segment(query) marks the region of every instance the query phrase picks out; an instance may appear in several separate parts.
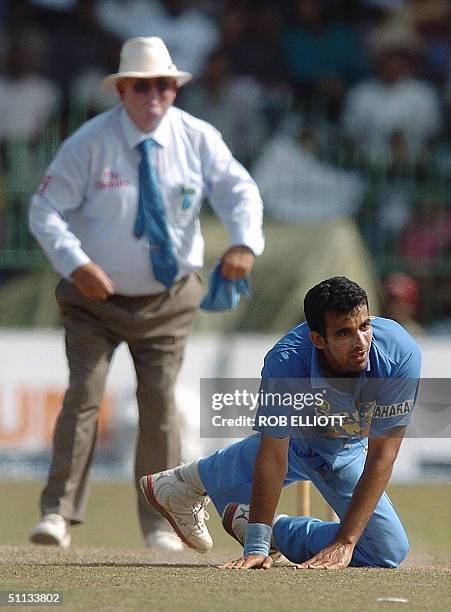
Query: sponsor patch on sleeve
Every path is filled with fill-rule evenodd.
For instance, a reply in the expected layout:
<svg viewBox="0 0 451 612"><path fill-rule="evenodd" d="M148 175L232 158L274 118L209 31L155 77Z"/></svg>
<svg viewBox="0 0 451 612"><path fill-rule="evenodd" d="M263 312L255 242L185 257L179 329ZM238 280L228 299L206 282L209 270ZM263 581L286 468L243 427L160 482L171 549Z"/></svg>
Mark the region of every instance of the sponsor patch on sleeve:
<svg viewBox="0 0 451 612"><path fill-rule="evenodd" d="M396 403L388 405L376 405L375 410L374 408L373 418L377 418L381 419L388 418L392 418L398 416L406 415L412 411L414 404L414 400L410 399L400 403Z"/></svg>
<svg viewBox="0 0 451 612"><path fill-rule="evenodd" d="M52 179L52 175L46 175L39 186L37 191L38 195L43 196L46 192L50 184Z"/></svg>

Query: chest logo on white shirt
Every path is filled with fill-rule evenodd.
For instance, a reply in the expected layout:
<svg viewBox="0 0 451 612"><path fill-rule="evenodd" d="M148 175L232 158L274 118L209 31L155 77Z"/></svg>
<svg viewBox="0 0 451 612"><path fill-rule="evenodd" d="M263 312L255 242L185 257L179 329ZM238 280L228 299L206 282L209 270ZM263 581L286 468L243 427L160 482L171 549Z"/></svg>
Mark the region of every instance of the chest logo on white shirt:
<svg viewBox="0 0 451 612"><path fill-rule="evenodd" d="M129 186L130 182L126 180L121 179L119 172L106 168L103 172L102 176L102 180L95 182L96 189L102 190L109 189L116 189Z"/></svg>

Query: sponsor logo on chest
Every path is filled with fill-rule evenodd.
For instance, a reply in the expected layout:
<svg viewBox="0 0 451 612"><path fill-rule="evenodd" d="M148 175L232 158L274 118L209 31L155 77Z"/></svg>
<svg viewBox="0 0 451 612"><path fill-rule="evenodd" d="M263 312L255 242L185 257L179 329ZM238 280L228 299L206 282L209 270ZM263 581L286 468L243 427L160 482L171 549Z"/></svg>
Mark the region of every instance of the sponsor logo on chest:
<svg viewBox="0 0 451 612"><path fill-rule="evenodd" d="M130 185L130 182L121 178L119 172L108 168L103 171L102 178L100 181L96 181L95 185L96 189L103 190L116 189L128 186Z"/></svg>

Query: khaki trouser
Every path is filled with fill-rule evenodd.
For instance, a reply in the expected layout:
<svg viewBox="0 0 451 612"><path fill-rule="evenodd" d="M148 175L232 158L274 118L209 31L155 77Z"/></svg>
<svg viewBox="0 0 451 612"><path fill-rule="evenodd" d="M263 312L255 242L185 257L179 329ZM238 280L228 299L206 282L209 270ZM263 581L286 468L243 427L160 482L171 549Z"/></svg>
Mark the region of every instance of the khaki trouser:
<svg viewBox="0 0 451 612"><path fill-rule="evenodd" d="M98 413L113 352L122 341L127 341L137 376L137 396L139 419L135 465L135 484L137 488L139 517L143 535L154 529L170 530L170 524L146 504L139 489L138 480L143 474L157 472L180 462L180 437L175 407L174 386L182 362L185 345L203 293L202 284L197 274L192 274L177 283L169 290L157 295L133 297L114 295L105 301L85 299L72 284L63 279L56 288L56 298L62 312L66 335L66 351L70 375L68 388L55 426L52 461L47 485L41 495L41 513L59 513L73 524L82 523L85 517L88 493L88 476L96 440Z"/></svg>

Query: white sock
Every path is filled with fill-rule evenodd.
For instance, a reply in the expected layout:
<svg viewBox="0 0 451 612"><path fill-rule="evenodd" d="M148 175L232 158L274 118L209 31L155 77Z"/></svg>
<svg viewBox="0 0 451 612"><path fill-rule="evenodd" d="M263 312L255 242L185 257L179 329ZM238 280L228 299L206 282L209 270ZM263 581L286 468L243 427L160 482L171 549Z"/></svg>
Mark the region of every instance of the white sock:
<svg viewBox="0 0 451 612"><path fill-rule="evenodd" d="M198 465L198 459L189 463L179 466L178 472L183 481L198 495L206 495L205 487L202 482L199 474Z"/></svg>

